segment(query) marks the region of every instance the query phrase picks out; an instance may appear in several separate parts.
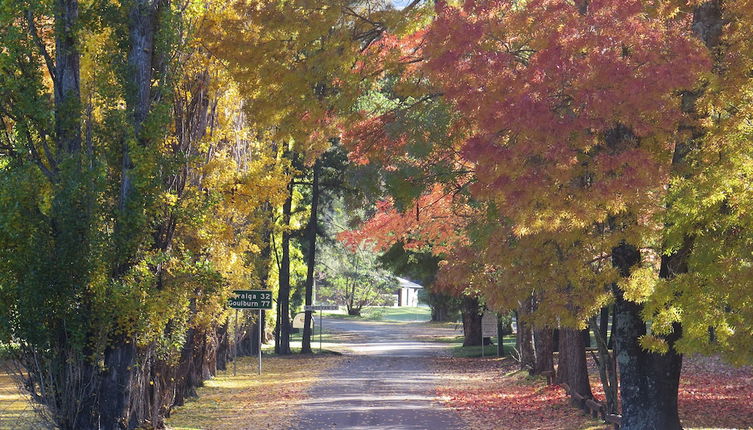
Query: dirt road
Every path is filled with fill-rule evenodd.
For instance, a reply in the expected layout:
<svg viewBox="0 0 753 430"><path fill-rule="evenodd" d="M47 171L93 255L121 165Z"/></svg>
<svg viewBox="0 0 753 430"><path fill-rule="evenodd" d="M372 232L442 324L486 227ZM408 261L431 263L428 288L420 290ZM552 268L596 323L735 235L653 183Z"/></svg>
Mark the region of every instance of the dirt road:
<svg viewBox="0 0 753 430"><path fill-rule="evenodd" d="M325 319L324 324L327 330L347 334L346 341L326 346L346 355L347 360L318 382L310 393L310 398L300 410L298 423L294 429L451 429L460 428L460 422L453 412L434 401L434 390L439 379L430 366L432 357L449 353L448 344L431 342L431 337L456 335L460 332L447 327L438 327L421 323L391 323Z"/></svg>

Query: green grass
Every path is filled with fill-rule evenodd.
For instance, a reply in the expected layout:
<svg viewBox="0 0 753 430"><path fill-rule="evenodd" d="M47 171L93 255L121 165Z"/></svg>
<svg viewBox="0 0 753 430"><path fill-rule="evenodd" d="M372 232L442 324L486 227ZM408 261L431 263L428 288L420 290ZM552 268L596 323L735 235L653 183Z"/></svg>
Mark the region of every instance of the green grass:
<svg viewBox="0 0 753 430"><path fill-rule="evenodd" d="M345 310L341 310L334 312L325 312L324 316L329 317L371 321L400 322L423 322L431 320L431 309L428 307L365 307L362 311L360 316L348 316Z"/></svg>
<svg viewBox="0 0 753 430"><path fill-rule="evenodd" d="M463 336L458 336L456 341L457 346L452 349L453 357L466 358L482 357L482 346L468 346L466 347L462 346ZM511 354L516 343L514 336L507 336L503 338L504 352L506 356ZM496 338L492 338L496 345L484 345L484 357L495 357L497 354Z"/></svg>
<svg viewBox="0 0 753 430"><path fill-rule="evenodd" d="M340 354L326 349L327 344L342 342L341 335L328 332L325 325L321 338L323 348L321 352L323 354ZM296 333L292 333L290 337L291 348L292 354L297 354L301 352L302 332L302 328ZM312 347L314 354L319 354L319 330L317 324L312 339ZM263 345L262 350L263 354L271 356L274 356L274 343L273 340ZM315 323L318 324L318 318Z"/></svg>

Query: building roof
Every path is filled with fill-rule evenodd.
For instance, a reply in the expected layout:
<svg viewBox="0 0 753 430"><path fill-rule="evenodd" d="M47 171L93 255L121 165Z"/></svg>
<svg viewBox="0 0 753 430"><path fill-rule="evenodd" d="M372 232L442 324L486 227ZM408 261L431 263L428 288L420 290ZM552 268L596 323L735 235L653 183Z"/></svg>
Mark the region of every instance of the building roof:
<svg viewBox="0 0 753 430"><path fill-rule="evenodd" d="M423 289L424 287L418 284L406 279L400 277L396 277L399 283L399 288L404 288Z"/></svg>

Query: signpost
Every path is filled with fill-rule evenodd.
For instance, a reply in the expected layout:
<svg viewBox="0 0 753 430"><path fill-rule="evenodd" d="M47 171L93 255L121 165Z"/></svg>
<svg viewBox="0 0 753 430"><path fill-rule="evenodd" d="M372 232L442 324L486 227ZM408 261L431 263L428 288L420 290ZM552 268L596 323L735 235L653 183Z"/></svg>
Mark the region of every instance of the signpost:
<svg viewBox="0 0 753 430"><path fill-rule="evenodd" d="M496 336L500 342L499 337L497 320L498 320L496 313L486 310L482 316L481 329L481 341L482 359L484 356L484 337L492 337Z"/></svg>
<svg viewBox="0 0 753 430"><path fill-rule="evenodd" d="M258 374L261 375L262 365L262 310L272 309L272 292L268 290L235 290L236 297L229 299L228 304L230 308L236 309L235 322L235 326L236 340L234 348L233 375L236 376L237 340L237 331L238 309L247 309L258 310Z"/></svg>
<svg viewBox="0 0 753 430"><path fill-rule="evenodd" d="M237 309L272 309L272 292L268 290L235 290L236 297L229 299L229 307Z"/></svg>
<svg viewBox="0 0 753 430"><path fill-rule="evenodd" d="M327 310L337 310L340 308L336 305L305 305L304 308L305 311L319 311L320 317L319 327L320 349L320 353L322 350L322 312L320 311Z"/></svg>

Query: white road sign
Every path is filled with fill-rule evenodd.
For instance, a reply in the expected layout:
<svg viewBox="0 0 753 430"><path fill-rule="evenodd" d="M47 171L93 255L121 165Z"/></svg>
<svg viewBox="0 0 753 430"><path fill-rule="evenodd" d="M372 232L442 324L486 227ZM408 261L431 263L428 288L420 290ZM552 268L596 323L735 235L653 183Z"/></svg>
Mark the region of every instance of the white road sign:
<svg viewBox="0 0 753 430"><path fill-rule="evenodd" d="M490 311L486 311L483 315L482 320L482 337L497 337L497 317L496 313Z"/></svg>
<svg viewBox="0 0 753 430"><path fill-rule="evenodd" d="M305 311L330 310L337 310L340 308L336 305L307 305L303 307Z"/></svg>

